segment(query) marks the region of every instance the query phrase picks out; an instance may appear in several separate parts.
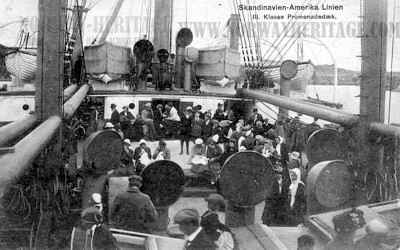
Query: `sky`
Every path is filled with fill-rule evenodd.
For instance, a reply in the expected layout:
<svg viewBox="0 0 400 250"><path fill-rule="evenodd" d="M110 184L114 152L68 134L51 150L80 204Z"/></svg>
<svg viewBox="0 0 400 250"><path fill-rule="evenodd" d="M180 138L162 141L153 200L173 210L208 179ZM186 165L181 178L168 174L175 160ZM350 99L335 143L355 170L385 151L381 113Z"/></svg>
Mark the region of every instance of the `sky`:
<svg viewBox="0 0 400 250"><path fill-rule="evenodd" d="M284 55L280 59L297 59L297 45L302 45L291 39L277 40L276 35L285 32L288 24L293 26L307 28L309 35L303 39L304 60L310 60L315 64L331 64L336 63L338 67L354 70L360 70L361 43L356 31L360 21L360 0L236 0L245 4L256 5L304 5L305 2L320 6L324 4L336 4L344 6L343 10L333 11L312 10L298 11L274 11L244 12L248 14L259 14L259 19L251 22L255 25L259 25L262 29L260 33L262 49L262 54L269 55L271 59L280 57L279 53ZM178 30L187 24L194 32L194 40L191 46L198 47L206 47L218 43L224 43L226 38L224 35L226 22L231 14L235 12L233 5L234 0L174 0L174 17L172 34L174 38ZM135 41L146 34L147 13L154 8L151 0L125 0L116 23L113 28L108 40L120 45L132 47ZM18 32L21 28L21 24L17 23L1 28L4 25L10 22L21 20L26 17L31 21L25 28L34 32L37 20L37 6L38 0L2 0L0 21L0 43L11 46L16 45ZM101 27L110 13L117 0L100 0L89 12L85 21L84 31L86 44L90 43L101 32ZM304 20L296 22L290 21L286 18L287 13L304 15L311 14L335 14L336 20L320 20L312 21ZM393 69L400 72L400 48L397 44L399 39L395 36ZM388 21L393 22L394 0L389 0ZM265 14L285 16L284 20L262 20ZM392 38L388 38L388 69L390 70L392 43ZM396 15L395 22L399 22L400 15ZM97 0L87 0L91 4ZM272 50L271 44L278 48ZM152 38L151 31L148 38ZM291 45L290 50L286 48Z"/></svg>

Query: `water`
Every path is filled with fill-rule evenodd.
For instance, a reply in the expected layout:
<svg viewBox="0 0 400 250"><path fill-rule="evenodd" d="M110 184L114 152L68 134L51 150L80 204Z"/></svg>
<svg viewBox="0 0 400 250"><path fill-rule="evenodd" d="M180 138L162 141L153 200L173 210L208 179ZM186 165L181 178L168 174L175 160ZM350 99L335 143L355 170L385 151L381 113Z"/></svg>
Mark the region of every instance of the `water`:
<svg viewBox="0 0 400 250"><path fill-rule="evenodd" d="M308 97L316 98L318 96L321 100L338 103L343 105L342 111L353 114L359 114L360 102L360 90L359 86L352 85L338 86L335 91L333 86L321 85L308 85L305 93L292 92L291 95L294 98L305 99ZM392 92L386 91L385 119L385 123L393 123L400 124L400 113L397 109L400 105L400 92ZM256 102L256 106L264 116L270 119L275 120L277 116L278 108L269 104L267 108L262 102ZM311 123L314 118L307 116L302 116L302 121L306 123ZM292 117L296 116L296 112L289 111L289 116ZM320 121L320 126L327 122ZM389 108L390 110L390 117L389 114Z"/></svg>
<svg viewBox="0 0 400 250"><path fill-rule="evenodd" d="M337 97L335 102L343 104L343 111L354 114L359 114L360 96L359 98L360 91L360 87L355 85L343 86L338 86L336 89L336 95L333 86L319 85L308 85L306 91L306 96L313 97L315 98L317 93L321 100L334 101L334 95ZM390 95L390 91L386 91L386 95L385 99L386 103L385 108L385 123L400 123L400 113L397 108L400 107L400 92L392 92ZM390 117L389 114L389 109L390 111Z"/></svg>

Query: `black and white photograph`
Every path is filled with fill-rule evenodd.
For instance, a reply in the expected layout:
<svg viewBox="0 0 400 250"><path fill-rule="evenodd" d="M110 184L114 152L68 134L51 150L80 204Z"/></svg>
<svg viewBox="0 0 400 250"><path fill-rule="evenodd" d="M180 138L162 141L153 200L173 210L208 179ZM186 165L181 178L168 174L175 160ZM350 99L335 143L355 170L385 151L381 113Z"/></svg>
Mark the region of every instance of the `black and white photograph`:
<svg viewBox="0 0 400 250"><path fill-rule="evenodd" d="M393 0L1 0L0 9L0 249L11 250L400 250L400 110L400 1Z"/></svg>

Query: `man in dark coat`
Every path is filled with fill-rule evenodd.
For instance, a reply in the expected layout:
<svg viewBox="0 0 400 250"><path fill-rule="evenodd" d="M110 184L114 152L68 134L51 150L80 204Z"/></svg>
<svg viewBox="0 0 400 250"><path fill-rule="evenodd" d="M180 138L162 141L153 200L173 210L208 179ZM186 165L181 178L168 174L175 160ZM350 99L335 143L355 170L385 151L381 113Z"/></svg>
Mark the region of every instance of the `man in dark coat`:
<svg viewBox="0 0 400 250"><path fill-rule="evenodd" d="M119 127L120 121L120 115L117 109L117 108L116 104L111 104L111 116L110 121L114 126L115 127Z"/></svg>
<svg viewBox="0 0 400 250"><path fill-rule="evenodd" d="M135 119L134 115L129 111L128 106L124 106L123 109L123 110L120 114L120 125L121 129L125 136L125 138L126 138L130 137L128 135L130 131L129 131L133 123L132 121L136 120Z"/></svg>
<svg viewBox="0 0 400 250"><path fill-rule="evenodd" d="M213 240L205 231L200 225L200 217L196 209L181 209L174 217L174 223L178 224L180 230L184 233L186 241L186 250L216 250L217 246Z"/></svg>
<svg viewBox="0 0 400 250"><path fill-rule="evenodd" d="M266 197L264 211L262 217L263 224L270 226L275 226L284 225L286 222L286 212L285 208L287 203L288 195L288 185L284 182L282 174L278 173L276 176L275 180L272 185L272 190L271 194Z"/></svg>
<svg viewBox="0 0 400 250"><path fill-rule="evenodd" d="M208 114L206 114L202 130L202 139L205 141L210 137L213 135L213 121L211 120L211 116Z"/></svg>
<svg viewBox="0 0 400 250"><path fill-rule="evenodd" d="M191 130L191 134L192 138L197 139L197 138L201 138L202 134L202 130L203 128L204 122L200 117L200 113L196 112L198 113L195 113L193 120L192 118Z"/></svg>
<svg viewBox="0 0 400 250"><path fill-rule="evenodd" d="M111 212L111 219L115 227L127 230L138 232L147 233L151 233L151 229L149 223L155 222L158 216L157 212L149 196L145 194L140 191L140 187L142 186L142 177L135 175L129 178L129 186L128 190L124 193L118 195L114 200Z"/></svg>
<svg viewBox="0 0 400 250"><path fill-rule="evenodd" d="M216 111L215 112L214 117L213 115L213 120L221 121L226 119L225 113L224 112L224 108L222 103L219 103Z"/></svg>

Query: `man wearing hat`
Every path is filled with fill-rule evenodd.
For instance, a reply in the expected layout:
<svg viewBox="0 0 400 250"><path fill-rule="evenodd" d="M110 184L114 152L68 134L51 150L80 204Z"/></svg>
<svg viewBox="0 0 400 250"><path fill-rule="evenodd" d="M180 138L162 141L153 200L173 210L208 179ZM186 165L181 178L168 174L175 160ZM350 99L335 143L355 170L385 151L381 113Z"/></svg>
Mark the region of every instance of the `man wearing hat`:
<svg viewBox="0 0 400 250"><path fill-rule="evenodd" d="M200 226L200 220L199 215L196 209L182 209L175 215L173 219L174 223L178 224L180 230L184 233L186 241L186 250L216 250L217 246L214 241Z"/></svg>
<svg viewBox="0 0 400 250"><path fill-rule="evenodd" d="M200 217L202 218L206 217L208 215L213 213L218 215L218 213L217 212L222 210L225 209L225 201L223 197L220 194L214 193L205 198L205 200L207 203L208 210Z"/></svg>
<svg viewBox="0 0 400 250"><path fill-rule="evenodd" d="M110 107L111 109L111 116L110 121L114 126L114 127L118 125L119 127L120 119L120 115L117 109L117 105L113 103L112 103Z"/></svg>
<svg viewBox="0 0 400 250"><path fill-rule="evenodd" d="M251 126L255 126L257 122L258 121L259 121L263 122L263 118L261 114L258 113L258 109L254 107L253 112L250 116L247 123L251 125Z"/></svg>
<svg viewBox="0 0 400 250"><path fill-rule="evenodd" d="M134 175L129 178L129 186L128 190L124 193L120 194L115 198L111 211L111 220L115 227L127 230L138 232L147 233L151 233L151 229L149 223L155 222L158 216L157 212L149 196L145 194L140 191L140 187L142 186L142 177Z"/></svg>
<svg viewBox="0 0 400 250"><path fill-rule="evenodd" d="M156 131L154 123L154 114L153 112L151 103L147 103L144 105L144 109L142 110L141 117L144 123L143 129L143 133L145 136L146 137L151 140L155 139L156 135Z"/></svg>
<svg viewBox="0 0 400 250"><path fill-rule="evenodd" d="M226 120L226 117L224 111L224 107L223 103L218 103L217 109L214 114L213 119L218 121L219 122L223 120Z"/></svg>

